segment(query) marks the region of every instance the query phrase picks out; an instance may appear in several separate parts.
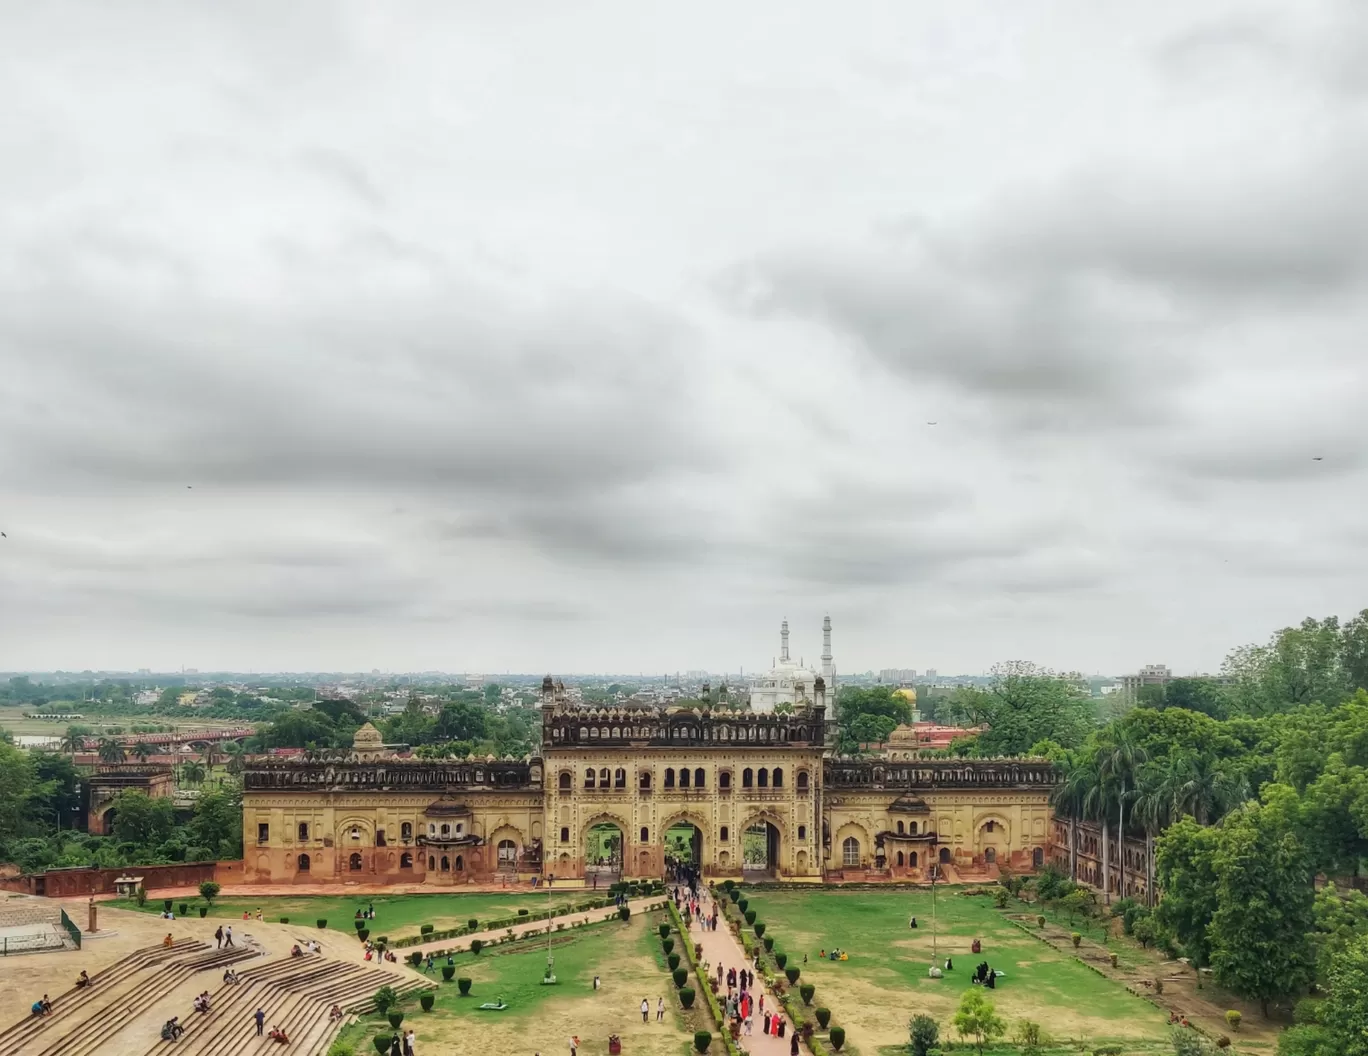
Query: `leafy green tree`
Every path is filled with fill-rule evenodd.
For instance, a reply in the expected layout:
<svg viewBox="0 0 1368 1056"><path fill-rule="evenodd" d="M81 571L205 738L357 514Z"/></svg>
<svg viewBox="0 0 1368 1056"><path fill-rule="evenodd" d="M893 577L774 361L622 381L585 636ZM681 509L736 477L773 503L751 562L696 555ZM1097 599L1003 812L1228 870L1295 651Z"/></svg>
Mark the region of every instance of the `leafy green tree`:
<svg viewBox="0 0 1368 1056"><path fill-rule="evenodd" d="M199 892L201 896L207 904L212 905L213 901L221 891L221 887L217 882L205 880L199 886Z"/></svg>
<svg viewBox="0 0 1368 1056"><path fill-rule="evenodd" d="M91 732L88 727L80 725L68 725L59 746L62 751L72 755L82 750L86 738Z"/></svg>
<svg viewBox="0 0 1368 1056"><path fill-rule="evenodd" d="M1329 993L1320 1010L1320 1022L1338 1046L1336 1051L1343 1056L1368 1056L1368 938L1359 938L1336 956L1330 969Z"/></svg>
<svg viewBox="0 0 1368 1056"><path fill-rule="evenodd" d="M133 755L141 762L145 762L153 755L153 746L145 741L139 740L134 743L131 750Z"/></svg>
<svg viewBox="0 0 1368 1056"><path fill-rule="evenodd" d="M1368 937L1368 897L1356 890L1341 890L1331 883L1316 893L1313 907L1314 927L1311 938L1316 960L1316 979L1321 986L1328 988L1334 962L1351 946Z"/></svg>
<svg viewBox="0 0 1368 1056"><path fill-rule="evenodd" d="M939 1038L939 1028L935 1019L925 1014L919 1014L912 1017L909 1023L909 1046L913 1056L927 1056L937 1045Z"/></svg>
<svg viewBox="0 0 1368 1056"><path fill-rule="evenodd" d="M191 845L211 849L215 858L226 860L240 857L242 852L242 815L241 794L235 787L205 792L195 804L195 814L187 826L187 837Z"/></svg>
<svg viewBox="0 0 1368 1056"><path fill-rule="evenodd" d="M944 708L953 721L989 728L978 734L973 750L979 756L1022 755L1036 742L1049 738L1066 748L1078 747L1095 725L1095 709L1078 675L1056 673L1027 662L1011 662L994 666L992 682L986 690L964 688L949 699Z"/></svg>
<svg viewBox="0 0 1368 1056"><path fill-rule="evenodd" d="M953 1020L956 1031L965 1039L973 1039L981 1056L984 1046L993 1042L1006 1032L1006 1022L996 1014L994 1005L985 997L982 989L972 988L964 993Z"/></svg>
<svg viewBox="0 0 1368 1056"><path fill-rule="evenodd" d="M101 738L98 743L97 754L100 761L106 764L115 764L124 762L126 757L125 750L119 742L108 738Z"/></svg>
<svg viewBox="0 0 1368 1056"><path fill-rule="evenodd" d="M188 760L181 765L181 777L187 784L196 785L202 784L207 774L206 765L196 760Z"/></svg>
<svg viewBox="0 0 1368 1056"><path fill-rule="evenodd" d="M1217 982L1239 996L1258 1001L1266 1017L1269 1002L1298 992L1311 981L1313 964L1307 937L1313 926L1313 890L1305 853L1295 835L1282 829L1255 804L1231 816L1221 828L1212 866L1217 882L1217 907L1210 924L1211 962Z"/></svg>
<svg viewBox="0 0 1368 1056"><path fill-rule="evenodd" d="M169 798L151 798L141 791L127 791L120 794L115 803L114 835L117 840L128 842L139 848L150 848L158 846L170 836L175 826L173 804Z"/></svg>
<svg viewBox="0 0 1368 1056"><path fill-rule="evenodd" d="M1214 865L1217 843L1217 831L1199 825L1190 817L1184 817L1169 828L1158 840L1156 856L1156 876L1162 896L1155 911L1155 918L1161 928L1171 934L1182 953L1189 958L1194 968L1200 969L1210 965L1211 945L1208 935L1208 925L1217 909L1216 875Z"/></svg>
<svg viewBox="0 0 1368 1056"><path fill-rule="evenodd" d="M464 740L479 741L485 736L486 712L477 704L473 704L462 701L453 701L442 706L433 730L433 736L440 740Z"/></svg>
<svg viewBox="0 0 1368 1056"><path fill-rule="evenodd" d="M9 842L32 831L34 809L41 795L41 790L32 760L27 753L5 742L0 742L0 841Z"/></svg>
<svg viewBox="0 0 1368 1056"><path fill-rule="evenodd" d="M1266 645L1243 647L1232 652L1223 664L1223 673L1234 679L1231 701L1246 715L1272 714L1314 701L1335 704L1349 694L1351 677L1342 666L1347 653L1338 619L1332 616L1322 620L1308 618L1296 627L1285 628L1275 634Z"/></svg>

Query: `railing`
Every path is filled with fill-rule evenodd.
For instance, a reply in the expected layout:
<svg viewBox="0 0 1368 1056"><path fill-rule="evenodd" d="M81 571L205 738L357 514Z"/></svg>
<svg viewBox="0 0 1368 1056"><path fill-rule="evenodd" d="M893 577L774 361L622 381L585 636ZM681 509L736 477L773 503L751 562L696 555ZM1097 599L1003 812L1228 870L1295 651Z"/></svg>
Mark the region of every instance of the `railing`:
<svg viewBox="0 0 1368 1056"><path fill-rule="evenodd" d="M82 945L82 935L80 930L69 917L63 908L60 912L60 921L62 926L67 932L78 951Z"/></svg>

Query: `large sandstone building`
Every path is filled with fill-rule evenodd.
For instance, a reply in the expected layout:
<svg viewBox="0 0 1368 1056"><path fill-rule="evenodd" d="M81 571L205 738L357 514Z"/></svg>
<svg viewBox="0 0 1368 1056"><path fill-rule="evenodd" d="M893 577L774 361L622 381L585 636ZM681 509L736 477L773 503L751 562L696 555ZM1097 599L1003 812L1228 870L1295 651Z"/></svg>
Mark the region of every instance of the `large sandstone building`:
<svg viewBox="0 0 1368 1056"><path fill-rule="evenodd" d="M370 724L358 731L353 750L250 763L244 775L244 874L249 883L391 882L447 885L490 880L502 872L580 878L589 870L658 878L666 868L666 833L672 833L673 856L691 858L707 876L740 876L753 870L787 881L925 879L933 865L947 878L993 875L1004 864L1021 871L1041 866L1049 855L1051 764L1040 760L929 760L905 751L855 759L836 758L829 751L824 679L814 678L812 700L778 714L720 707L702 711L657 706L599 709L577 706L548 676L542 688L542 756L524 760L419 760L387 747Z"/></svg>

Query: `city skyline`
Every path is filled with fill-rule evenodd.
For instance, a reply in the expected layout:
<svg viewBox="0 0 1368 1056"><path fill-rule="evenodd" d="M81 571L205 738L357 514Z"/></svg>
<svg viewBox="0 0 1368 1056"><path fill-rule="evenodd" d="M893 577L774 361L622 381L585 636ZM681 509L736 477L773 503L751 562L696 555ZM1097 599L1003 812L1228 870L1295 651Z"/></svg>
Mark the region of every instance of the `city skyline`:
<svg viewBox="0 0 1368 1056"><path fill-rule="evenodd" d="M0 668L439 670L766 669L782 617L808 666L819 663L821 617L834 619L836 672L900 665L975 672L1003 660L1122 674L1159 659L1178 671L1216 671L1227 652L1307 617L1357 613L1368 590L1368 439L1359 422L1368 398L1368 230L1361 201L1368 165L1366 7L1336 0L1257 10L1229 3L1064 1L1049 17L1004 4L645 4L372 7L302 1L262 17L251 6L83 5L77 34L63 9L33 4L8 16L0 54L13 107L0 149Z"/></svg>

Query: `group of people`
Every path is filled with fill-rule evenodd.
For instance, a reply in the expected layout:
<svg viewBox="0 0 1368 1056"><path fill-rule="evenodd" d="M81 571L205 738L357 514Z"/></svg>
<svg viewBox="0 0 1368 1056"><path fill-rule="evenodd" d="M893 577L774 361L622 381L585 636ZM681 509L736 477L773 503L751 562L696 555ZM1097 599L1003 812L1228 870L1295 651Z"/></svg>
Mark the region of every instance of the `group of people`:
<svg viewBox="0 0 1368 1056"><path fill-rule="evenodd" d="M716 902L713 902L710 914L705 914L703 905L696 892L676 886L672 891L672 896L676 909L682 914L687 926L691 926L694 919L698 920L703 931L716 930L719 913Z"/></svg>
<svg viewBox="0 0 1368 1056"><path fill-rule="evenodd" d="M227 948L235 946L231 924L225 927L221 925L216 929L214 935L216 942L216 948ZM246 913L243 918L246 919Z"/></svg>
<svg viewBox="0 0 1368 1056"><path fill-rule="evenodd" d="M314 954L319 952L321 948L320 944L314 940L309 940L304 947L297 943L292 946L291 953L291 957L297 958L304 956L306 951L310 954Z"/></svg>
<svg viewBox="0 0 1368 1056"><path fill-rule="evenodd" d="M392 1034L388 1056L416 1056L415 1044L416 1038L415 1033L411 1028L407 1033L400 1035L397 1030Z"/></svg>
<svg viewBox="0 0 1368 1056"><path fill-rule="evenodd" d="M726 996L722 1004L725 1017L737 1026L738 1033L744 1036L753 1035L755 1017L759 1015L763 1034L780 1038L791 1036L790 1052L796 1055L799 1051L799 1040L796 1031L790 1035L787 1022L783 1014L777 1010L765 1008L765 994L755 986L755 974L746 967L725 969L720 963L717 967L718 988L726 986Z"/></svg>
<svg viewBox="0 0 1368 1056"><path fill-rule="evenodd" d="M41 999L35 1001L31 1007L31 1014L35 1016L45 1016L51 1014L53 1006L48 994L44 993Z"/></svg>
<svg viewBox="0 0 1368 1056"><path fill-rule="evenodd" d="M194 1012L207 1013L212 1010L210 993L206 990L194 998L192 1005Z"/></svg>
<svg viewBox="0 0 1368 1056"><path fill-rule="evenodd" d="M223 977L224 984L229 985L236 985L240 981L237 972L230 966L225 969Z"/></svg>
<svg viewBox="0 0 1368 1056"><path fill-rule="evenodd" d="M975 985L984 985L991 990L996 988L996 978L1003 973L996 971L989 966L988 962L984 961L977 966L970 982Z"/></svg>
<svg viewBox="0 0 1368 1056"><path fill-rule="evenodd" d="M840 961L848 961L849 957L847 952L838 948L834 948L831 951L821 950L819 956L821 960Z"/></svg>
<svg viewBox="0 0 1368 1056"><path fill-rule="evenodd" d="M165 1041L176 1041L184 1032L184 1028L179 1023L179 1017L173 1017L164 1023L160 1033L161 1039Z"/></svg>
<svg viewBox="0 0 1368 1056"><path fill-rule="evenodd" d="M643 998L640 1006L640 1010L643 1018L643 1023L649 1022L650 1003L648 998ZM656 1021L661 1022L664 1016L665 1008L663 997L658 997L656 1012ZM599 977L595 976L595 982L597 983Z"/></svg>
<svg viewBox="0 0 1368 1056"><path fill-rule="evenodd" d="M266 1014L263 1008L259 1007L251 1016L255 1023L257 1037L267 1036L274 1042L281 1045L288 1044L290 1039L285 1031L280 1027L273 1025L268 1033L264 1029Z"/></svg>
<svg viewBox="0 0 1368 1056"><path fill-rule="evenodd" d="M389 962L397 964L398 958L393 951L380 948L367 939L364 943L364 960L369 962L375 960L379 963Z"/></svg>
<svg viewBox="0 0 1368 1056"><path fill-rule="evenodd" d="M375 919L375 913L373 903L368 903L367 907L363 909L358 908L355 913L355 919Z"/></svg>

